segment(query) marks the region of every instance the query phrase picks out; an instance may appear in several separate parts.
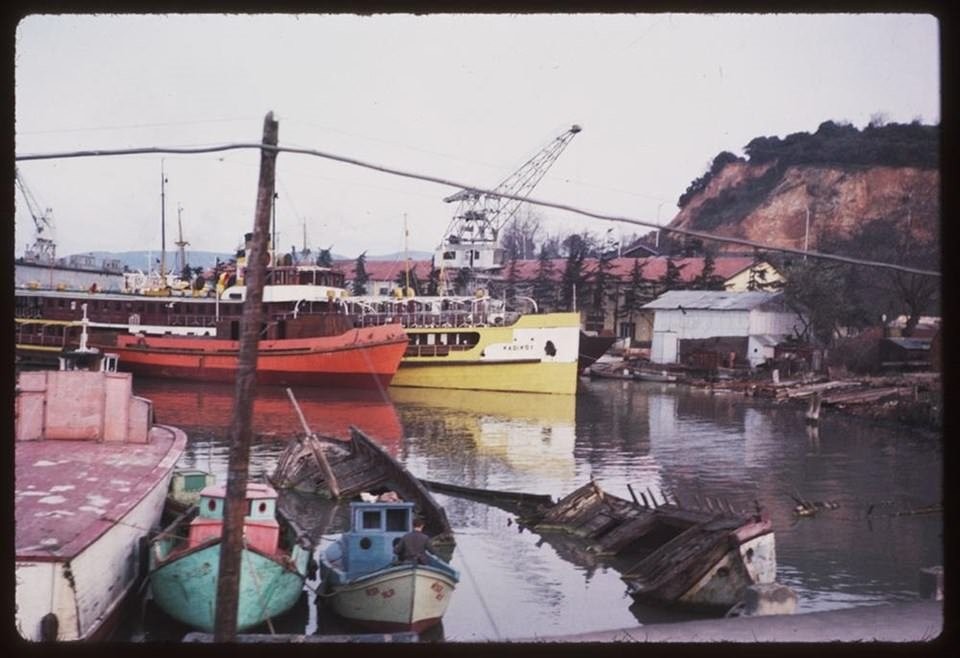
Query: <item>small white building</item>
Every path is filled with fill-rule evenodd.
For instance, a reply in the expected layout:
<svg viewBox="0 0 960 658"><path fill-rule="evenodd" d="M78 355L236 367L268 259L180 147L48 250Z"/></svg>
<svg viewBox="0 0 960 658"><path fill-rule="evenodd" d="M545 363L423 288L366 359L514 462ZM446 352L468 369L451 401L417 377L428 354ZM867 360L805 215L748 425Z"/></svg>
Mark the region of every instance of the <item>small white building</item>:
<svg viewBox="0 0 960 658"><path fill-rule="evenodd" d="M774 347L788 337L799 333L801 322L797 314L786 306L782 292L768 292L692 291L670 291L642 307L654 311L651 361L660 364L682 363L685 357L695 352L716 354L720 364L727 365L748 363L752 368L773 357Z"/></svg>

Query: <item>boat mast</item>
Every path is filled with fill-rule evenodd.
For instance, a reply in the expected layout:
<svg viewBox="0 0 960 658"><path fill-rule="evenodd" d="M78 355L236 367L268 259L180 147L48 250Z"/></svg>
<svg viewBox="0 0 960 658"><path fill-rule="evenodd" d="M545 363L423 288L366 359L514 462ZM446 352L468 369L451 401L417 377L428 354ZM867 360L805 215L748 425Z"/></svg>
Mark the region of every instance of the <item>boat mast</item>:
<svg viewBox="0 0 960 658"><path fill-rule="evenodd" d="M165 287L165 199L165 185L167 182L164 172L164 160L162 157L161 162L161 256L160 269L161 285Z"/></svg>
<svg viewBox="0 0 960 658"><path fill-rule="evenodd" d="M408 241L409 233L407 225L407 214L404 212L404 249L405 271L405 285L402 297L406 297L409 295L410 285L410 267L408 251Z"/></svg>
<svg viewBox="0 0 960 658"><path fill-rule="evenodd" d="M230 642L235 640L237 628L244 518L246 514L246 490L248 478L250 446L252 442L252 418L255 389L259 334L264 315L262 300L268 253L268 244L270 229L270 206L274 193L278 135L278 124L271 111L264 118L262 143L266 148L261 149L260 169L254 229L247 258L246 297L244 302L241 326L233 412L229 433L230 443L217 592L214 631L214 642Z"/></svg>
<svg viewBox="0 0 960 658"><path fill-rule="evenodd" d="M175 243L179 250L179 272L181 273L187 264L186 260L185 247L191 243L183 240L181 215L182 211L182 207L178 202L178 232L179 238L177 242Z"/></svg>

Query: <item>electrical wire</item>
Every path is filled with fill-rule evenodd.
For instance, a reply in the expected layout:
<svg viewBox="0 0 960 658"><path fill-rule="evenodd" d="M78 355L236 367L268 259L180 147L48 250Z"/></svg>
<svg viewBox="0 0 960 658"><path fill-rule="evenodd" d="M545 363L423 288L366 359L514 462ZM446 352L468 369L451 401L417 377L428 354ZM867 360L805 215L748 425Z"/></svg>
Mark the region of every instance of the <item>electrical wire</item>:
<svg viewBox="0 0 960 658"><path fill-rule="evenodd" d="M855 265L880 268L923 276L942 277L940 272L869 260L786 247L771 246L756 241L726 236L717 236L699 231L661 226L654 222L607 214L582 209L569 205L499 192L431 175L417 173L313 149L277 146L258 143L231 143L204 147L144 147L124 149L105 149L52 153L17 155L15 161L25 161L87 157L175 153L180 154L194 154L246 149L254 149L314 156L410 179L430 182L476 193L523 201L530 204L564 211L591 218L640 226L675 234L711 241L735 244L761 250L793 254L820 260L829 260Z"/></svg>

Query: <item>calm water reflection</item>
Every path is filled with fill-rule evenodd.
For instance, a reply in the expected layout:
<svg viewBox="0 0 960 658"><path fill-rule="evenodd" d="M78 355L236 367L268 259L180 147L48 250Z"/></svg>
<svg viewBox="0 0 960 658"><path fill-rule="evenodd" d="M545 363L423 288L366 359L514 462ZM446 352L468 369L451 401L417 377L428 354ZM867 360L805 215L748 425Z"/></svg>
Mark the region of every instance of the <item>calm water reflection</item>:
<svg viewBox="0 0 960 658"><path fill-rule="evenodd" d="M388 401L377 395L295 390L310 425L317 432L342 435L354 423L380 439L415 475L470 486L563 495L592 478L613 494L628 497L627 485L681 496L720 497L746 509L758 501L769 509L777 534L778 580L797 590L801 612L915 598L918 569L942 562L942 516L893 516L894 512L941 501L941 446L939 437L829 415L815 437L806 430L801 409L666 385L615 381L583 381L577 397L390 388ZM453 565L461 571L461 582L436 639L463 641L523 638L600 630L683 617L669 611L633 606L615 568L572 547L547 544L540 536L518 529L508 512L454 497L439 496L458 535ZM227 455L226 436L233 389L143 380L135 384L138 394L153 399L159 421L183 426L192 436L181 465L208 469L224 477ZM270 472L290 433L300 425L283 390L262 388L255 410L255 439L250 476L260 478ZM277 632L344 632L312 604L312 594L275 625ZM840 503L838 509L796 521L793 496ZM148 640L176 637L185 630L171 625L154 610L142 630ZM309 499L298 503L321 514L319 502Z"/></svg>

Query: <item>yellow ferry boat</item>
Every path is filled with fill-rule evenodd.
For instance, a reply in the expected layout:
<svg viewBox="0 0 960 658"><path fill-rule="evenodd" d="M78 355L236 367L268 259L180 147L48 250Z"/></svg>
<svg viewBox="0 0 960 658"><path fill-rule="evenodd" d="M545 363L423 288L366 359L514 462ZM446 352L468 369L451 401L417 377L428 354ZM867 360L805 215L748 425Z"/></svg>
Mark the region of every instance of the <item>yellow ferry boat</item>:
<svg viewBox="0 0 960 658"><path fill-rule="evenodd" d="M567 394L576 394L580 332L580 319L577 313L522 314L504 310L502 303L487 296L463 297L442 296L405 298L355 297L346 299L357 324L367 326L400 321L410 341L390 386Z"/></svg>

